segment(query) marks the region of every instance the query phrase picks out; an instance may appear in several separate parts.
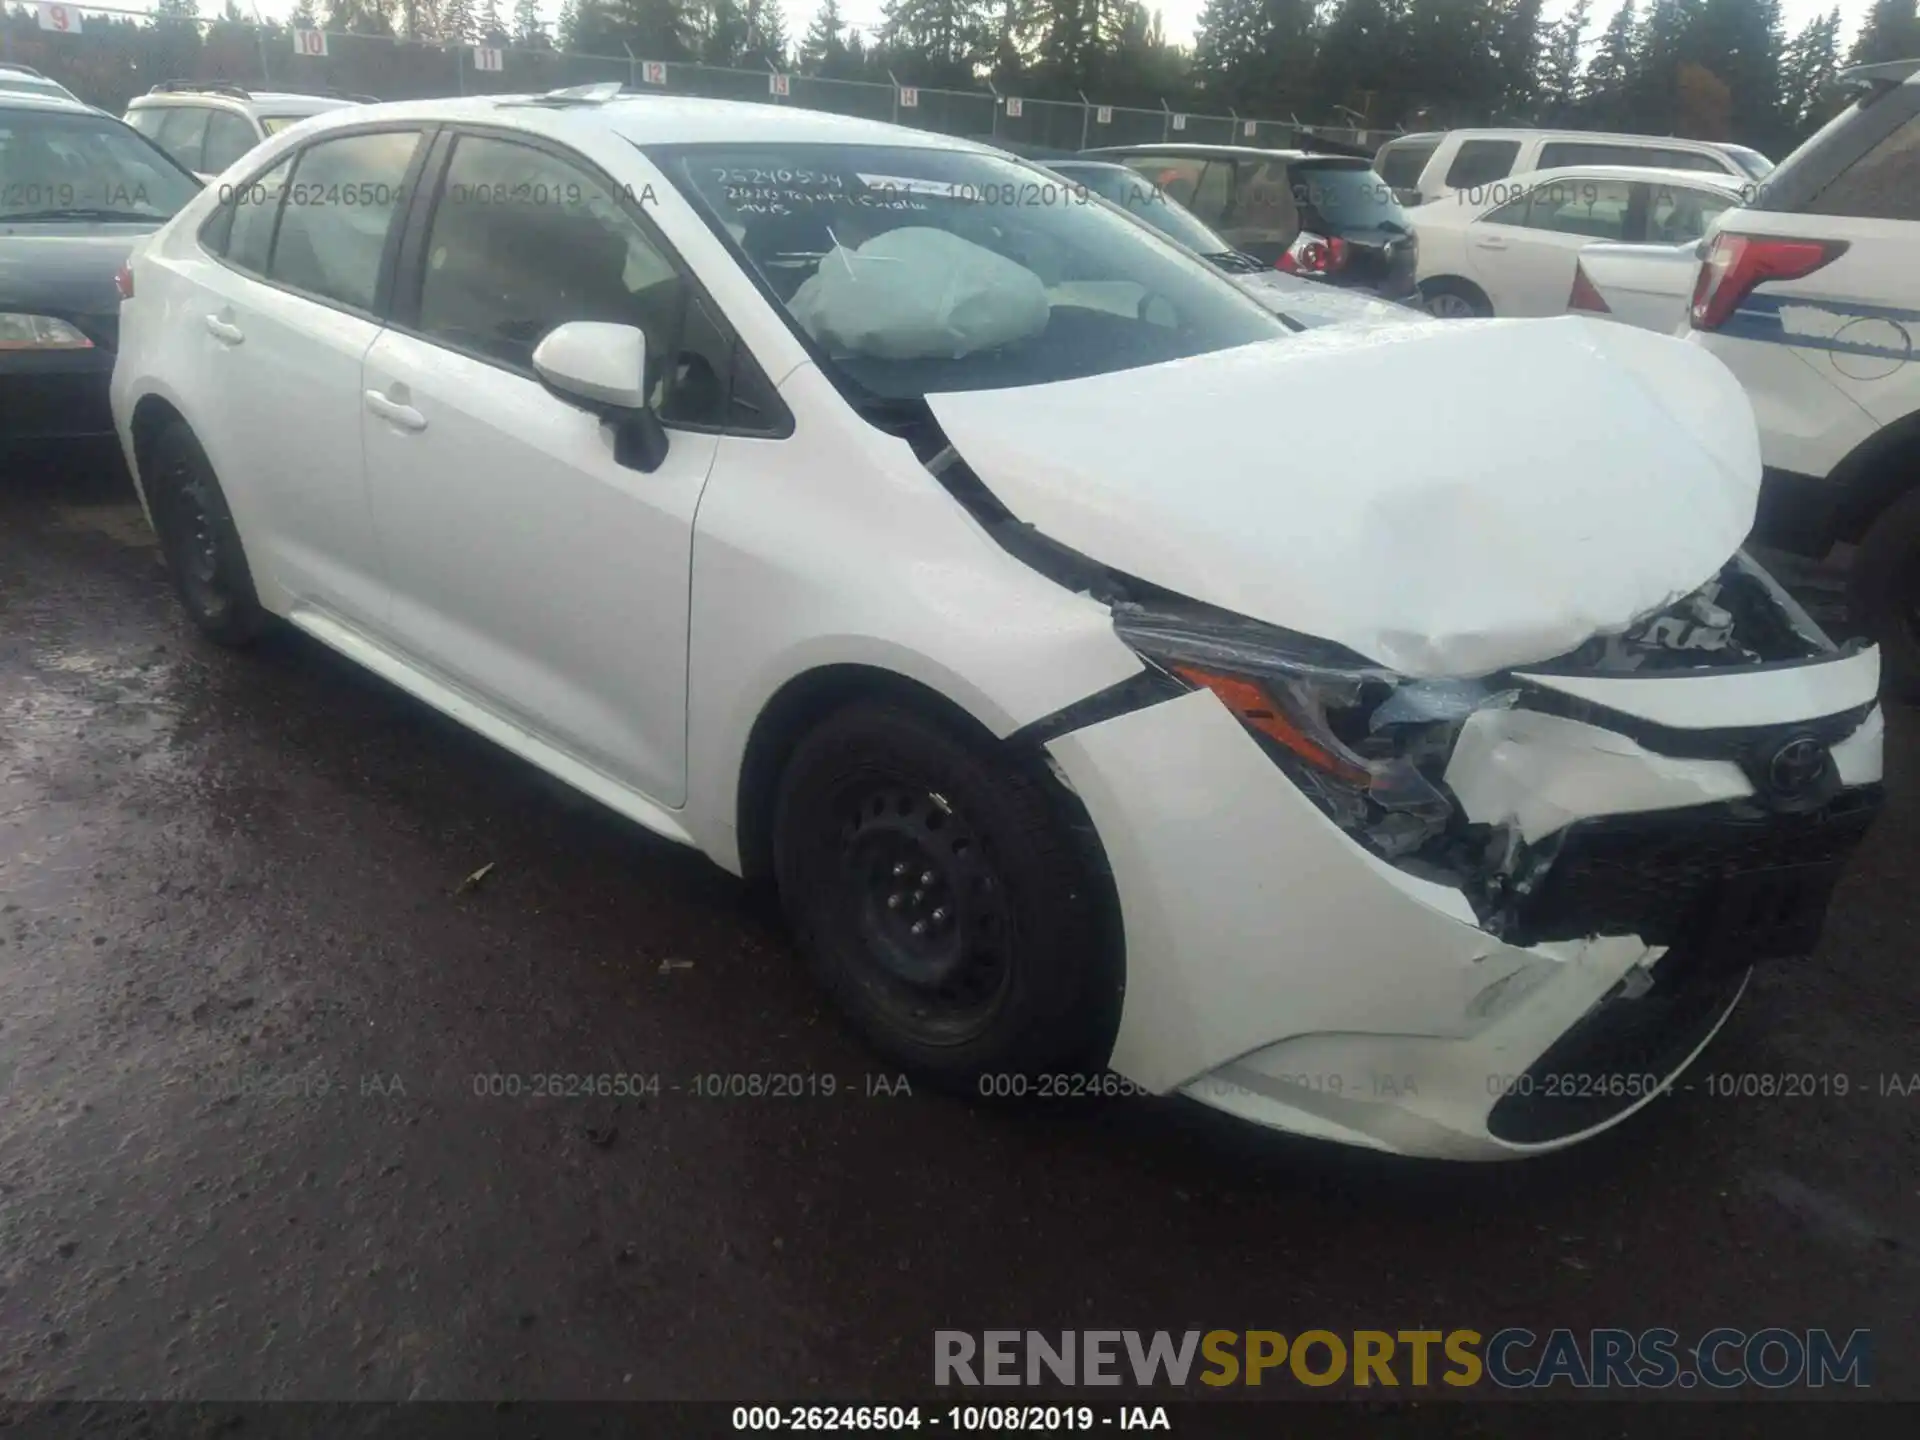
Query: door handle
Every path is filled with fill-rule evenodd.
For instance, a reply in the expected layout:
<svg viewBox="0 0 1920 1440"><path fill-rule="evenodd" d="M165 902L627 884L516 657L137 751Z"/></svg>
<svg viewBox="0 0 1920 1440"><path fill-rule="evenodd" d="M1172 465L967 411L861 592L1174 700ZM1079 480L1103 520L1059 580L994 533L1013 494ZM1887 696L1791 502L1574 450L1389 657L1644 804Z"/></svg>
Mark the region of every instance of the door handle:
<svg viewBox="0 0 1920 1440"><path fill-rule="evenodd" d="M1507 242L1500 238L1489 236L1476 237L1475 243L1478 248L1493 250L1503 250L1507 248Z"/></svg>
<svg viewBox="0 0 1920 1440"><path fill-rule="evenodd" d="M205 319L206 330L215 338L227 345L238 345L244 341L244 334L238 327L213 315L207 315Z"/></svg>
<svg viewBox="0 0 1920 1440"><path fill-rule="evenodd" d="M415 408L393 401L375 389L364 392L365 405L372 412L402 429L413 432L423 431L427 425L426 417Z"/></svg>

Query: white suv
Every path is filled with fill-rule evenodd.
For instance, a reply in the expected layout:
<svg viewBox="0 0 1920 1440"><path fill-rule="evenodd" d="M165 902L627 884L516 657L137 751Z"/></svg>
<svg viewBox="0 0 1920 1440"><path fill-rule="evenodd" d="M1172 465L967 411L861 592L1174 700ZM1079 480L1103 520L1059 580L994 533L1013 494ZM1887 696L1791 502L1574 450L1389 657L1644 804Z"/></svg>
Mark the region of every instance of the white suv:
<svg viewBox="0 0 1920 1440"><path fill-rule="evenodd" d="M332 96L279 92L250 92L236 85L213 81L167 81L131 101L123 119L205 181L220 173L266 138L306 117L372 100L364 96Z"/></svg>
<svg viewBox="0 0 1920 1440"><path fill-rule="evenodd" d="M1783 548L1819 556L1835 542L1858 544L1849 581L1851 619L1883 645L1890 685L1908 698L1920 698L1920 365L1914 362L1920 335L1920 59L1851 69L1842 78L1866 93L1782 163L1746 207L1725 212L1705 240L1690 312L1692 340L1726 363L1744 384L1759 420L1765 471L1758 537Z"/></svg>
<svg viewBox="0 0 1920 1440"><path fill-rule="evenodd" d="M185 608L211 638L239 645L279 617L643 826L778 886L800 951L847 1018L889 1062L970 1095L1180 1093L1259 1123L1391 1151L1489 1159L1568 1145L1653 1102L1737 1003L1752 967L1810 953L1836 877L1880 799L1882 729L1874 648L1836 646L1744 555L1760 474L1750 406L1726 368L1675 338L1573 318L1291 329L1197 256L1049 173L969 141L818 112L617 92L615 85L547 96L422 100L321 117L275 139L136 251L124 275L113 415Z"/></svg>
<svg viewBox="0 0 1920 1440"><path fill-rule="evenodd" d="M1514 175L1571 166L1643 167L1726 175L1740 181L1759 181L1773 169L1771 160L1743 146L1670 137L1596 132L1519 129L1460 130L1406 134L1387 142L1375 156L1375 169L1404 205L1428 204L1455 191L1485 187Z"/></svg>

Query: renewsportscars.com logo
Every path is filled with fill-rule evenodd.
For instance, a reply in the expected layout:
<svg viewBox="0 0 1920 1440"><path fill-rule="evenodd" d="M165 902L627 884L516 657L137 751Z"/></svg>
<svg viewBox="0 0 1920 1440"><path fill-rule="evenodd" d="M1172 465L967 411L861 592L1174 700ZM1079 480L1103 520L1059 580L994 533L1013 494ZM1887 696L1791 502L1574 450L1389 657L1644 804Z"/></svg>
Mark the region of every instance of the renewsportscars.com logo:
<svg viewBox="0 0 1920 1440"><path fill-rule="evenodd" d="M1712 1328L1689 1343L1671 1328L1536 1331L1512 1326L1485 1336L1477 1330L1233 1331L935 1331L934 1376L937 1387L1019 1386L1258 1387L1268 1384L1308 1386L1453 1387L1620 1389L1871 1386L1871 1336L1864 1328L1840 1336L1826 1330Z"/></svg>

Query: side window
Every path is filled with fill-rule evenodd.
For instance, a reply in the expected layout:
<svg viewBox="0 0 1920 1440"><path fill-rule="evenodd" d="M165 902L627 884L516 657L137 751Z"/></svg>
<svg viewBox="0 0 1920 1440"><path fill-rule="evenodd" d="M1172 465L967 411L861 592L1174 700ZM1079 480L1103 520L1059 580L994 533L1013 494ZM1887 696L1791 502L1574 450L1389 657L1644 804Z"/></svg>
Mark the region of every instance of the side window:
<svg viewBox="0 0 1920 1440"><path fill-rule="evenodd" d="M1448 169L1444 182L1448 187L1457 189L1481 186L1509 176L1520 149L1520 141L1469 140L1463 142Z"/></svg>
<svg viewBox="0 0 1920 1440"><path fill-rule="evenodd" d="M584 170L544 151L511 141L468 135L458 139L429 225L417 323L420 333L530 374L533 349L557 325L576 320L634 325L646 335L652 400L663 421L687 424L729 423L728 377L733 367L733 341L699 301L666 250L603 183Z"/></svg>
<svg viewBox="0 0 1920 1440"><path fill-rule="evenodd" d="M1605 240L1622 240L1627 234L1631 189L1626 180L1594 179L1549 181L1532 191L1527 222L1528 228Z"/></svg>
<svg viewBox="0 0 1920 1440"><path fill-rule="evenodd" d="M220 173L244 155L256 144L256 137L250 122L238 115L225 110L211 113L208 123L202 169L208 173Z"/></svg>
<svg viewBox="0 0 1920 1440"><path fill-rule="evenodd" d="M1205 162L1196 158L1156 155L1124 157L1124 163L1147 178L1178 202L1191 208L1200 184Z"/></svg>
<svg viewBox="0 0 1920 1440"><path fill-rule="evenodd" d="M421 135L416 131L384 131L319 141L299 152L285 197L266 275L276 282L365 311L374 309L379 272L389 230L404 203L403 183Z"/></svg>
<svg viewBox="0 0 1920 1440"><path fill-rule="evenodd" d="M1542 170L1566 166L1612 165L1645 167L1665 163L1649 157L1662 153L1640 147L1586 142L1555 142L1544 145L1536 169Z"/></svg>
<svg viewBox="0 0 1920 1440"><path fill-rule="evenodd" d="M1803 208L1810 213L1862 218L1911 221L1920 220L1920 115L1915 115L1861 156Z"/></svg>
<svg viewBox="0 0 1920 1440"><path fill-rule="evenodd" d="M258 275L267 274L275 223L278 217L293 159L288 157L251 183L236 188L224 208L232 217L224 252L229 264Z"/></svg>
<svg viewBox="0 0 1920 1440"><path fill-rule="evenodd" d="M200 171L203 146L210 112L205 106L167 106L161 125L154 137L157 143L182 165L191 170Z"/></svg>
<svg viewBox="0 0 1920 1440"><path fill-rule="evenodd" d="M1528 215L1532 197L1531 191L1523 191L1519 196L1497 207L1481 217L1479 223L1499 224L1526 228L1529 222Z"/></svg>
<svg viewBox="0 0 1920 1440"><path fill-rule="evenodd" d="M1697 171L1708 173L1730 173L1729 165L1707 155L1691 151L1649 149L1640 153L1640 157L1628 163L1658 168L1666 168Z"/></svg>
<svg viewBox="0 0 1920 1440"><path fill-rule="evenodd" d="M1656 183L1651 185L1647 238L1650 243L1676 245L1694 242L1702 237L1713 220L1723 211L1737 204L1737 198L1722 192Z"/></svg>

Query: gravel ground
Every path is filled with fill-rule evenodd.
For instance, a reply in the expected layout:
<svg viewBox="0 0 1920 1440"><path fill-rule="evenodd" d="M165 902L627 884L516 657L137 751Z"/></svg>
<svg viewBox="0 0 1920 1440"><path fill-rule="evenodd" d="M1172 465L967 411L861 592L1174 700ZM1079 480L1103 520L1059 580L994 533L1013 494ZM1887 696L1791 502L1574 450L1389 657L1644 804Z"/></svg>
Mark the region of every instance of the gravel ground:
<svg viewBox="0 0 1920 1440"><path fill-rule="evenodd" d="M760 899L696 856L648 838L292 634L242 658L201 643L177 613L140 514L121 487L64 478L0 486L0 1398L895 1398L928 1395L935 1328L1395 1328L1820 1326L1874 1331L1877 1394L1913 1399L1920 1268L1920 1094L1881 1093L1920 1072L1913 969L1920 936L1920 722L1905 708L1889 715L1889 807L1842 888L1818 956L1763 973L1708 1060L1712 1071L1847 1077L1847 1096L1719 1098L1697 1083L1575 1154L1469 1171L1395 1162L1237 1130L1173 1101L1088 1102L1014 1114L901 1091L822 1011ZM657 1077L657 1094L541 1100L477 1092L552 1073ZM795 1098L707 1099L701 1075L807 1076ZM1831 577L1796 575L1819 608Z"/></svg>

